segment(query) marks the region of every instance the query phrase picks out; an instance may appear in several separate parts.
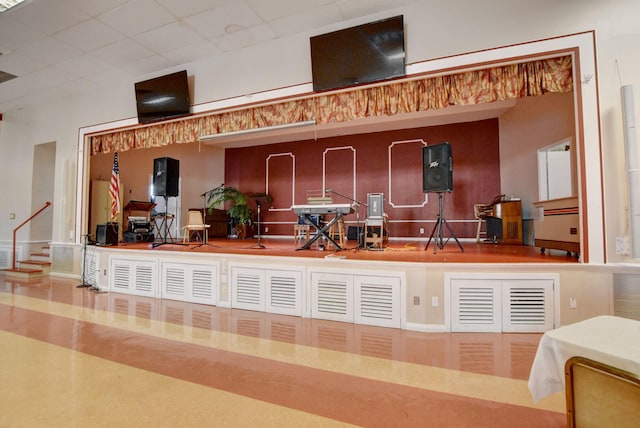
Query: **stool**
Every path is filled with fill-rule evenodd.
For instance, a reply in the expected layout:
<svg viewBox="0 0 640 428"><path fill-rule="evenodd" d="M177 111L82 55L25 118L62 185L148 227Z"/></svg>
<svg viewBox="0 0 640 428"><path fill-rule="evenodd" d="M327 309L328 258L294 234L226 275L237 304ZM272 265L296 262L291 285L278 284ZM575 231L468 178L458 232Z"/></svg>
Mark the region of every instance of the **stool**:
<svg viewBox="0 0 640 428"><path fill-rule="evenodd" d="M329 229L328 236L337 241L340 247L340 248L344 248L345 244L345 232L344 221L342 217L337 220L334 224L333 223ZM337 226L337 233L336 230L336 224ZM329 244L333 245L332 243Z"/></svg>
<svg viewBox="0 0 640 428"><path fill-rule="evenodd" d="M305 242L309 241L310 237L310 225L308 224L295 224L294 227L294 242L303 237L305 238Z"/></svg>

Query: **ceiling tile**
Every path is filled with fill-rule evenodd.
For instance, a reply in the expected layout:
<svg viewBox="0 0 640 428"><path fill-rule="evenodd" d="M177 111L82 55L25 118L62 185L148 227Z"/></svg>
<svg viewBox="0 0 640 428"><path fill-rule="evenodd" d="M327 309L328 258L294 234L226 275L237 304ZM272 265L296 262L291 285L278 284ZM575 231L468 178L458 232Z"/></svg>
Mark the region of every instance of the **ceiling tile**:
<svg viewBox="0 0 640 428"><path fill-rule="evenodd" d="M176 49L169 51L163 53L163 56L176 62L184 64L194 62L202 58L208 58L220 54L222 51L210 41L203 41L201 42L186 46L182 46Z"/></svg>
<svg viewBox="0 0 640 428"><path fill-rule="evenodd" d="M172 13L172 14L180 19L199 14L209 10L217 8L223 5L238 0L192 0L188 1L180 0L155 0L160 4Z"/></svg>
<svg viewBox="0 0 640 428"><path fill-rule="evenodd" d="M46 66L44 63L36 61L32 59L16 53L11 53L9 54L0 56L0 70L19 76L21 76L33 72Z"/></svg>
<svg viewBox="0 0 640 428"><path fill-rule="evenodd" d="M134 40L154 51L160 53L177 49L183 46L198 43L204 41L204 38L183 22L178 22L154 29L134 37Z"/></svg>
<svg viewBox="0 0 640 428"><path fill-rule="evenodd" d="M214 43L224 51L230 51L250 46L256 44L257 42L261 42L275 38L275 35L271 29L271 28L266 25L258 25L260 26L255 26L249 29L242 29L211 40Z"/></svg>
<svg viewBox="0 0 640 428"><path fill-rule="evenodd" d="M107 11L115 8L129 2L131 0L66 0L69 4L78 9L86 13L92 17L95 17Z"/></svg>
<svg viewBox="0 0 640 428"><path fill-rule="evenodd" d="M79 77L91 77L103 72L107 69L113 68L112 66L98 59L85 55L79 57L75 57L56 65L56 67Z"/></svg>
<svg viewBox="0 0 640 428"><path fill-rule="evenodd" d="M32 43L45 37L43 33L33 29L23 24L11 19L8 15L0 14L0 51L4 54L11 50L14 50Z"/></svg>
<svg viewBox="0 0 640 428"><path fill-rule="evenodd" d="M37 61L47 64L55 64L80 54L81 52L77 49L63 42L53 38L47 38L38 41L32 44L17 50L16 53L27 56Z"/></svg>
<svg viewBox="0 0 640 428"><path fill-rule="evenodd" d="M133 36L170 23L177 19L165 9L152 0L134 0L129 3L106 12L97 17L100 21L128 36Z"/></svg>
<svg viewBox="0 0 640 428"><path fill-rule="evenodd" d="M52 35L60 31L73 26L89 18L89 15L75 8L63 1L32 1L10 12L11 19L21 23L37 31L48 35Z"/></svg>
<svg viewBox="0 0 640 428"><path fill-rule="evenodd" d="M263 23L260 19L252 10L242 3L228 4L210 11L184 19L188 24L193 26L198 32L207 38L213 38L221 36L227 33L226 29L230 27L237 27L248 28Z"/></svg>
<svg viewBox="0 0 640 428"><path fill-rule="evenodd" d="M92 19L83 22L77 25L57 33L55 37L85 52L89 52L116 42L125 38L125 36L104 24L96 19Z"/></svg>
<svg viewBox="0 0 640 428"><path fill-rule="evenodd" d="M278 36L284 36L299 33L303 33L313 29L322 28L333 23L341 22L342 18L338 9L335 5L329 5L306 11L295 15L291 15L274 21L270 23L271 27Z"/></svg>
<svg viewBox="0 0 640 428"><path fill-rule="evenodd" d="M89 54L91 57L95 57L112 65L118 67L124 67L130 62L134 62L153 55L153 52L147 48L129 39L124 40L94 51Z"/></svg>

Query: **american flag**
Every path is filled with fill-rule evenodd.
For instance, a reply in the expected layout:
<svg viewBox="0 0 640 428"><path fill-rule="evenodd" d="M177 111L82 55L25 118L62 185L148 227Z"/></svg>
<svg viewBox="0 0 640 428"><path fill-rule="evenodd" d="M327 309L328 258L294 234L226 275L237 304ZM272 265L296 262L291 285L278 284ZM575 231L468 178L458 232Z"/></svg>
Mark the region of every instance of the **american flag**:
<svg viewBox="0 0 640 428"><path fill-rule="evenodd" d="M111 199L111 220L113 221L117 220L117 216L120 211L121 207L120 198L120 184L119 175L118 154L116 151L114 155L114 160L112 173L110 183L109 192Z"/></svg>

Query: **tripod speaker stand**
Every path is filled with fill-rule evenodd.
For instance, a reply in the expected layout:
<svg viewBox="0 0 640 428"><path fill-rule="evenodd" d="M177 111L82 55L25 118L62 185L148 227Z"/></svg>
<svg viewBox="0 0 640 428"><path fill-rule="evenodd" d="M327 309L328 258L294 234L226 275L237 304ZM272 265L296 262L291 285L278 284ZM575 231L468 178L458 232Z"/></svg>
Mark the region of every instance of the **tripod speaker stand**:
<svg viewBox="0 0 640 428"><path fill-rule="evenodd" d="M452 237L456 242L461 251L464 252L462 245L444 217L443 212L443 192L438 192L439 200L439 208L438 217L435 225L425 247L425 251L429 246L431 242L435 235L434 248L434 254L436 254L438 248L443 249L445 244L443 233L444 231L444 227L446 227L450 234L450 237L447 241Z"/></svg>
<svg viewBox="0 0 640 428"><path fill-rule="evenodd" d="M164 231L163 235L162 242L154 243L152 244L152 248L156 248L159 246L170 244L175 245L185 245L181 243L172 242L168 242L166 237L170 235L169 231L169 227L168 206L168 195L163 195L165 204L164 211L163 231Z"/></svg>

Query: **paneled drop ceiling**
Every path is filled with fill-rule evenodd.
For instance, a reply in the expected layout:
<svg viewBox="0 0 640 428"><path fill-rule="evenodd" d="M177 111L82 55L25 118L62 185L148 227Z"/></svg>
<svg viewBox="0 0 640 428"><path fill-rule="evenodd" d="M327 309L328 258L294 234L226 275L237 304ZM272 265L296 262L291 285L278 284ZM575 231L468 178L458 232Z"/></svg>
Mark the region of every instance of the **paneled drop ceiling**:
<svg viewBox="0 0 640 428"><path fill-rule="evenodd" d="M0 83L0 114L45 100L52 100L92 91L112 84L133 82L178 66L297 33L313 31L337 23L392 9L416 0L28 0L23 4L0 14L0 74L18 76Z"/></svg>

